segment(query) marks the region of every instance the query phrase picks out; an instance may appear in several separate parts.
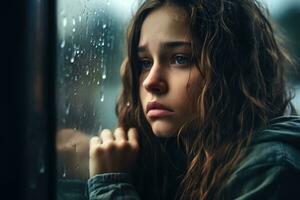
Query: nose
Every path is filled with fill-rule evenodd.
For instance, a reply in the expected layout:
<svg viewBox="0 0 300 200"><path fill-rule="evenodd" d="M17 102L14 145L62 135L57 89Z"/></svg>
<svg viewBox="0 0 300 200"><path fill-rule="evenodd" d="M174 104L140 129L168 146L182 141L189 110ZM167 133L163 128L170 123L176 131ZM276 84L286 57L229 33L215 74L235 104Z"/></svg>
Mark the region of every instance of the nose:
<svg viewBox="0 0 300 200"><path fill-rule="evenodd" d="M153 64L152 68L150 70L143 81L143 86L147 91L151 93L160 95L166 93L168 89L167 81L166 72L161 65L157 65Z"/></svg>

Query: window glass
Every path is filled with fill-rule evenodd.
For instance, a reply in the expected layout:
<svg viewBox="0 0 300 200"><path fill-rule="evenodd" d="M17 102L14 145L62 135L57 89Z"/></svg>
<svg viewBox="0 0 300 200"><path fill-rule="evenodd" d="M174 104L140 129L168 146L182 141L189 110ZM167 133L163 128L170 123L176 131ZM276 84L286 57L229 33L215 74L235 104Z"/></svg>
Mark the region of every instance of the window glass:
<svg viewBox="0 0 300 200"><path fill-rule="evenodd" d="M60 0L57 3L57 75L56 79L57 131L56 143L57 149L57 175L58 179L57 190L58 199L86 199L86 181L88 177L88 146L89 138L105 128L114 129L116 124L115 105L120 86L119 74L119 67L124 57L125 45L124 39L127 25L135 10L143 0ZM286 32L287 37L292 41L299 41L299 27L290 23L297 20L290 20L290 18L299 18L299 1L273 0L259 0L268 6L272 16ZM299 74L293 73L290 78L291 82L296 88L296 97L293 101L300 112L300 85ZM299 43L294 43L289 46L296 56L300 57L299 51L300 47Z"/></svg>
<svg viewBox="0 0 300 200"><path fill-rule="evenodd" d="M58 198L65 199L76 192L83 194L81 190L85 187L80 185L80 180L86 180L88 176L88 143L91 136L96 134L104 128L114 129L116 124L115 107L116 100L120 85L119 74L119 70L125 50L124 43L127 25L131 17L139 2L135 0L61 0L57 2L57 37L57 77L56 84L57 98L56 102L57 106L57 135L56 140L57 152ZM78 184L72 188L73 192L65 191L71 186L66 186L67 182L71 184Z"/></svg>

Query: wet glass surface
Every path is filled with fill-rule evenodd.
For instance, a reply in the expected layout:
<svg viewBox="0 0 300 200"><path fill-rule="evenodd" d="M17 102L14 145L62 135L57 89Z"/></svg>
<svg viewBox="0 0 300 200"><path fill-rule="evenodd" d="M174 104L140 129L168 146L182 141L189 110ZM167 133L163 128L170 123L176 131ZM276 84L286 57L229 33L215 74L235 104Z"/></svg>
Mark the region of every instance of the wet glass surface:
<svg viewBox="0 0 300 200"><path fill-rule="evenodd" d="M105 128L114 129L116 121L115 110L115 105L120 85L119 74L119 70L123 57L125 49L125 44L124 40L128 23L139 1L131 0L124 1L116 0L61 0L57 2L57 23L58 29L57 36L57 77L56 84L57 98L56 102L57 106L57 134L56 138L58 183L58 199L83 198L84 191L84 182L88 177L88 154L89 138ZM76 193L81 194L76 196Z"/></svg>

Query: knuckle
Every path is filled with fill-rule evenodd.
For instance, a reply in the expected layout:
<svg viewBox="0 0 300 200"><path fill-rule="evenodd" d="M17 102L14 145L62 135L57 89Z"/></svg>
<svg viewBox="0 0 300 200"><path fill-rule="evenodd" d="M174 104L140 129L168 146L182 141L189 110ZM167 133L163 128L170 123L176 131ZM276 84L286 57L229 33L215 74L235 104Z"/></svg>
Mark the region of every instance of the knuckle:
<svg viewBox="0 0 300 200"><path fill-rule="evenodd" d="M120 141L118 144L118 148L121 150L129 150L130 149L130 145L127 141L123 140L125 141Z"/></svg>
<svg viewBox="0 0 300 200"><path fill-rule="evenodd" d="M114 142L113 141L109 141L103 144L103 149L107 152L111 152L115 150L116 148L116 146Z"/></svg>
<svg viewBox="0 0 300 200"><path fill-rule="evenodd" d="M99 145L92 145L94 146L90 147L90 155L93 156L98 156L102 154L103 152L103 148Z"/></svg>
<svg viewBox="0 0 300 200"><path fill-rule="evenodd" d="M132 151L136 153L138 153L140 150L140 148L138 144L134 144L130 147L132 147Z"/></svg>

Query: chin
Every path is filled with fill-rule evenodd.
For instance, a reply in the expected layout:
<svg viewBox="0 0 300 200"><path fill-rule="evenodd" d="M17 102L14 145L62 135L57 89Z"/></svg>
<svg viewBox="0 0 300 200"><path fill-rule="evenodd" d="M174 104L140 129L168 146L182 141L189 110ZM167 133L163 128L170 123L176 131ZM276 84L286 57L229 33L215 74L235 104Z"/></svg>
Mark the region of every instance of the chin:
<svg viewBox="0 0 300 200"><path fill-rule="evenodd" d="M171 125L171 124L159 122L154 122L156 123L151 124L152 130L154 134L158 137L164 138L173 137L177 135L178 129Z"/></svg>

